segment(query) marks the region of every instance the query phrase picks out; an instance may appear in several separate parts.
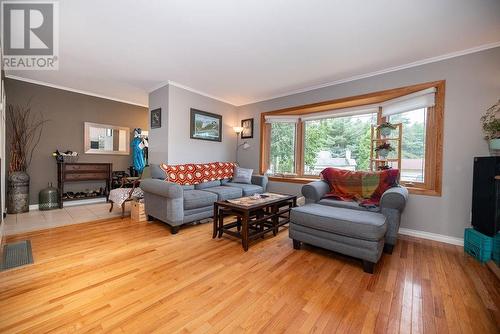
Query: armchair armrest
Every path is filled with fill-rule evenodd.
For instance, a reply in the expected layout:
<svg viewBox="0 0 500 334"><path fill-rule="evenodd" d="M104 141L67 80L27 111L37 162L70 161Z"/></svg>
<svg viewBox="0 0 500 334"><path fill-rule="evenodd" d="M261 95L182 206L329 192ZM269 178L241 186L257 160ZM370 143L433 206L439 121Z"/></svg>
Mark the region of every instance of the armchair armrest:
<svg viewBox="0 0 500 334"><path fill-rule="evenodd" d="M405 207L408 197L408 189L402 186L397 186L399 187L394 187L389 189L384 192L381 198L380 203L380 208L388 208L395 209L402 212Z"/></svg>
<svg viewBox="0 0 500 334"><path fill-rule="evenodd" d="M141 181L140 188L145 192L151 193L156 195L173 199L176 198L183 198L183 190L181 186L175 183L169 182L163 180L155 179L146 179Z"/></svg>
<svg viewBox="0 0 500 334"><path fill-rule="evenodd" d="M329 185L324 181L320 180L318 181L314 181L304 185L301 191L304 196L306 200L306 203L314 203L319 201L325 194L329 192L330 189Z"/></svg>
<svg viewBox="0 0 500 334"><path fill-rule="evenodd" d="M267 187L268 181L268 177L264 175L252 175L251 179L251 183L255 185L261 186L265 192Z"/></svg>

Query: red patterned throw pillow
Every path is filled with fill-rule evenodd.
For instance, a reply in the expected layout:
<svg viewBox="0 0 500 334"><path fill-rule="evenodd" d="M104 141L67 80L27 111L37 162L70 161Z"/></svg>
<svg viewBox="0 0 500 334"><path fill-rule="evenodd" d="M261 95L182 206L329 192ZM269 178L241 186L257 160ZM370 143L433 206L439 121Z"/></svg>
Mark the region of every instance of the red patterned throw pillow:
<svg viewBox="0 0 500 334"><path fill-rule="evenodd" d="M195 168L194 164L169 165L164 164L160 164L160 168L165 171L167 177L167 181L176 183L182 185L191 185L198 184L195 175Z"/></svg>

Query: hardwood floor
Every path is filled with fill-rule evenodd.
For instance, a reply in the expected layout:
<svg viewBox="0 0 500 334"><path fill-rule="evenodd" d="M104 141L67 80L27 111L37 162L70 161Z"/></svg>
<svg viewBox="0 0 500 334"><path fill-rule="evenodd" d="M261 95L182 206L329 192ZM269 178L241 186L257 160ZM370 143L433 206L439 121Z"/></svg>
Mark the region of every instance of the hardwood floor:
<svg viewBox="0 0 500 334"><path fill-rule="evenodd" d="M363 272L359 261L306 245L301 251L294 250L286 232L255 242L245 254L239 242L226 238L211 240L211 223L182 228L179 234L171 235L168 228L160 223L133 223L128 219L81 224L9 237L9 241L30 238L36 264L0 273L0 332L50 332L203 333L235 333L239 332L262 333L343 332L362 333L498 333L500 325L500 284L489 270L464 254L460 247L418 239L402 238L391 255L384 254L373 276Z"/></svg>

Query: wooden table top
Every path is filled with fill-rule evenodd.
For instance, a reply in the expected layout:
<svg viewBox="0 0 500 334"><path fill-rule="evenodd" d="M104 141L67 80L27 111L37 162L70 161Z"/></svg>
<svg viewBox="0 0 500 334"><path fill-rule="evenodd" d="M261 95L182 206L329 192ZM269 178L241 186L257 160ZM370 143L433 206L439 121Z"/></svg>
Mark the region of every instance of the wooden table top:
<svg viewBox="0 0 500 334"><path fill-rule="evenodd" d="M239 204L231 202L232 200L227 200L214 202L218 205L231 208L236 208L242 210L252 210L266 207L270 205L291 200L297 197L296 195L283 194L275 193L266 193L261 195L271 194L269 196L275 195L279 195L280 197L272 199L272 198L267 201L257 203L253 205L247 205ZM248 198L252 196L246 196L241 198ZM235 201L239 199L234 199Z"/></svg>

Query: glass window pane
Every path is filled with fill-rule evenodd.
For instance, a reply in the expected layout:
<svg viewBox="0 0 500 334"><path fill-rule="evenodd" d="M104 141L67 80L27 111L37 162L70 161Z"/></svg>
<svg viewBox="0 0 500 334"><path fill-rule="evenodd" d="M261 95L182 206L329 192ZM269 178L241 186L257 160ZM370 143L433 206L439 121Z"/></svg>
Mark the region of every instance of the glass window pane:
<svg viewBox="0 0 500 334"><path fill-rule="evenodd" d="M423 108L390 116L389 121L392 123L402 123L402 145L401 174L401 180L415 182L425 182L425 147L427 114L427 109Z"/></svg>
<svg viewBox="0 0 500 334"><path fill-rule="evenodd" d="M272 123L271 128L270 162L270 168L272 173L295 173L295 139L296 123Z"/></svg>
<svg viewBox="0 0 500 334"><path fill-rule="evenodd" d="M370 153L371 125L376 123L377 113L369 113L371 114L340 117L317 120L305 121L304 124L305 137L304 148L304 174L309 175L318 175L325 167L332 167L350 170L369 170L369 165Z"/></svg>

